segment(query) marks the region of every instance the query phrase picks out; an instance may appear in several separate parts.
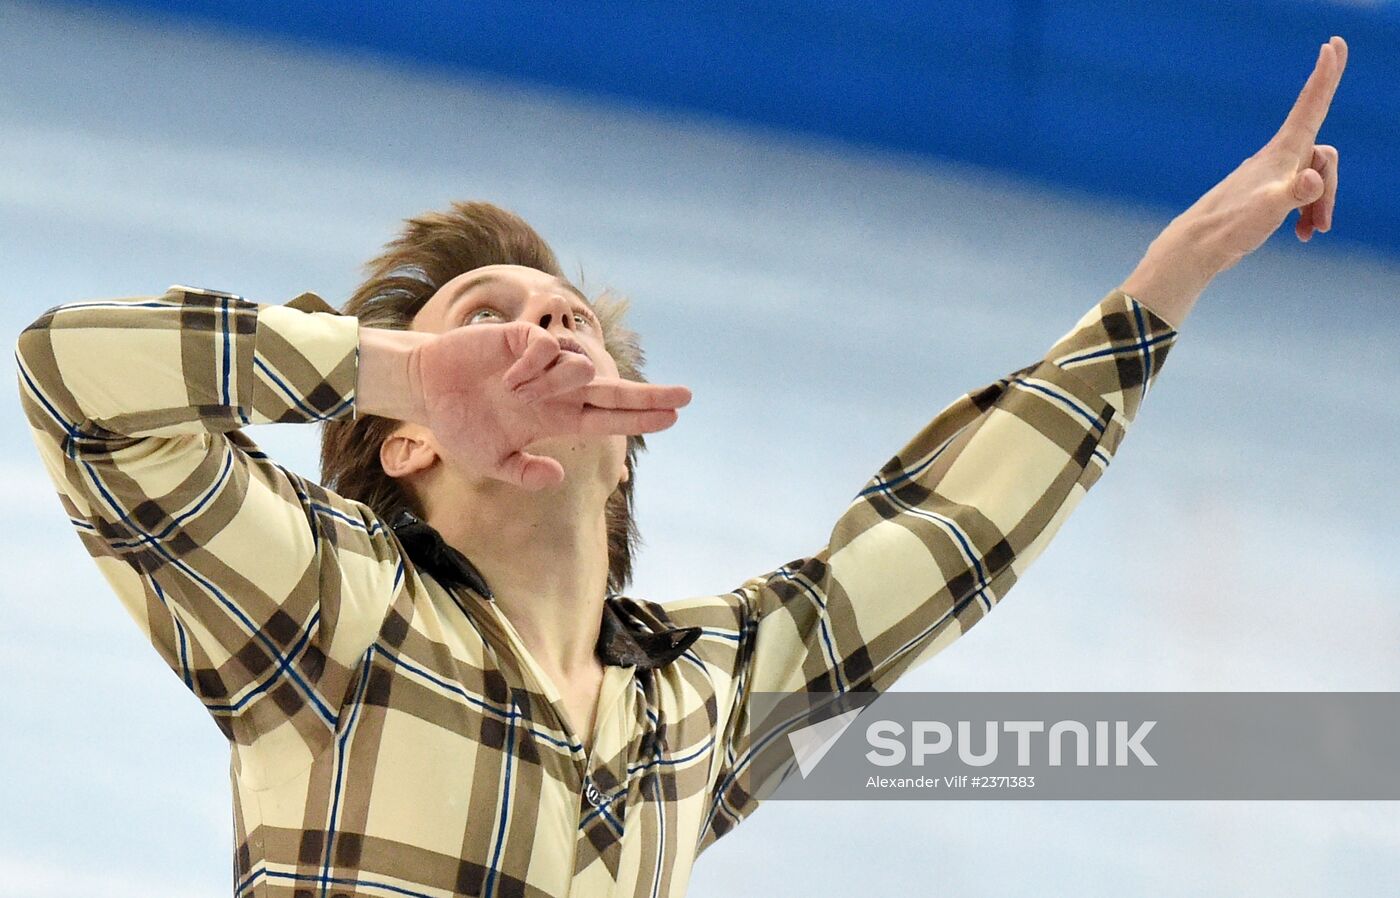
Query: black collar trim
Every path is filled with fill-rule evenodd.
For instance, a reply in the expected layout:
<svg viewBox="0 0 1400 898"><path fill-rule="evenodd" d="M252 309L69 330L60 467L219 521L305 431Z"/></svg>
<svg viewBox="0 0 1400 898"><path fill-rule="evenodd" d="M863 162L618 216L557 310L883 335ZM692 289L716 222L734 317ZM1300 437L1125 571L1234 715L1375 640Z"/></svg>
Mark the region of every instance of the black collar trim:
<svg viewBox="0 0 1400 898"><path fill-rule="evenodd" d="M643 670L660 667L680 657L701 635L702 627L658 628L645 624L635 601L611 593L605 600L597 650L604 663L619 666L635 665ZM405 509L399 512L391 525L405 551L416 566L429 573L445 587L465 586L489 601L495 598L481 573L463 554L448 544L432 526Z"/></svg>

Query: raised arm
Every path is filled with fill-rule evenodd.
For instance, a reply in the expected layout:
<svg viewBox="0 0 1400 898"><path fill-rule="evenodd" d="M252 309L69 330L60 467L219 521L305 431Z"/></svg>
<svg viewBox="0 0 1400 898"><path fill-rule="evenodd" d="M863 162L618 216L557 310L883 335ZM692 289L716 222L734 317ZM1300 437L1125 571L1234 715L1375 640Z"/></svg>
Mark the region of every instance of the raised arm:
<svg viewBox="0 0 1400 898"><path fill-rule="evenodd" d="M1264 242L1295 208L1302 211L1296 233L1302 241L1330 228L1336 189L1336 150L1313 144L1345 64L1346 44L1336 37L1322 47L1316 67L1276 137L1168 225L1127 280L1087 312L1040 360L959 398L941 412L871 479L842 514L822 550L749 580L718 601L703 599L667 607L675 623L706 628L693 650L719 684L722 746L701 851L748 815L758 805L742 775L763 746L750 741L750 698L757 693L884 691L905 673L931 658L985 617L1025 573L1111 462L1175 342L1179 327L1210 280Z"/></svg>
<svg viewBox="0 0 1400 898"><path fill-rule="evenodd" d="M225 735L245 745L295 719L282 733L314 753L336 726L341 704L407 575L397 540L368 506L336 494L268 460L240 427L263 423L307 423L366 413L425 424L438 436L449 463L535 489L563 475L557 461L523 452L532 441L556 433L647 433L670 426L690 395L687 389L599 377L582 355L564 352L544 328L522 322L430 333L365 328L308 293L283 306L258 304L230 294L176 286L160 296L69 303L49 309L22 332L16 348L21 401L44 464L88 553L171 669L203 703Z"/></svg>
<svg viewBox="0 0 1400 898"><path fill-rule="evenodd" d="M49 309L21 333L16 351L21 402L42 459L85 549L170 668L201 701L226 737L247 744L292 717L310 753L335 725L346 689L405 575L397 544L371 511L273 463L240 428L264 422L307 423L352 415L357 374L358 320L334 313L312 294L284 306L255 304L237 296L176 286L159 296L69 303Z"/></svg>
<svg viewBox="0 0 1400 898"><path fill-rule="evenodd" d="M1110 463L1178 335L1168 323L1128 294L1116 289L1089 310L1041 359L960 397L945 408L868 481L836 523L825 548L748 581L716 602L669 607L677 624L702 624L713 638L698 640L694 649L719 676L725 747L702 844L702 850L757 807L743 776L752 759L750 706L755 693L834 693L884 691L900 676L931 658L983 619L1020 579Z"/></svg>

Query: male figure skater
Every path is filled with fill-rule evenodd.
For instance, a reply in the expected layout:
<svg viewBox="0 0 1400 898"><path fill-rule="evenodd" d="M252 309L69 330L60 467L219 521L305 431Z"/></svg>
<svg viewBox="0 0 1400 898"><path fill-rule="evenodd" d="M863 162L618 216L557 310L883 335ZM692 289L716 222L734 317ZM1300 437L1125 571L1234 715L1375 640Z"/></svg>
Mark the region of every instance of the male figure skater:
<svg viewBox="0 0 1400 898"><path fill-rule="evenodd" d="M681 896L696 856L756 808L742 776L753 757L745 726L753 693L881 691L977 623L1014 585L1111 461L1198 296L1213 277L1261 245L1296 208L1299 240L1330 228L1337 184L1337 150L1314 143L1345 65L1346 43L1332 37L1278 134L1165 228L1133 272L1034 362L952 402L867 482L817 551L718 594L663 604L621 596L632 563L631 477L642 434L668 428L690 397L686 388L643 383L638 350L613 301L590 301L562 278L550 248L518 217L482 203L412 219L341 313L308 292L281 306L179 285L156 297L60 304L21 334L17 352L22 402L44 462L87 551L170 667L203 704L230 743L238 896ZM240 429L251 423L324 421L325 488L276 465Z"/></svg>

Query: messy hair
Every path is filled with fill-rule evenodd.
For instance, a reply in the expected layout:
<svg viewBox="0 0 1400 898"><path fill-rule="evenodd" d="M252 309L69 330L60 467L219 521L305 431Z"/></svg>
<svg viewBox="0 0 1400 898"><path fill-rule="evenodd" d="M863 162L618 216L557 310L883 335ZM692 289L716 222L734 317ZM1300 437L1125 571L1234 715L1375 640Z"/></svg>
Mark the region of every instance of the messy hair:
<svg viewBox="0 0 1400 898"><path fill-rule="evenodd" d="M430 211L406 220L401 233L386 245L383 252L364 265L366 278L342 308L342 313L357 317L362 326L407 331L420 308L448 281L465 272L494 263L520 265L562 277L558 260L546 241L518 215L489 203L458 201L446 211ZM321 463L323 484L340 494L368 505L385 521L391 521L404 509L424 519L424 510L412 492L382 470L379 448L401 422L372 414L326 421L322 432ZM609 562L608 587L616 593L625 589L632 576L633 553L640 539L632 512L636 455L646 447L642 435L629 435L625 462L629 476L610 494L605 507ZM606 291L591 302L600 323L606 348L624 379L644 381L641 370L644 359L636 334L622 324L628 300Z"/></svg>

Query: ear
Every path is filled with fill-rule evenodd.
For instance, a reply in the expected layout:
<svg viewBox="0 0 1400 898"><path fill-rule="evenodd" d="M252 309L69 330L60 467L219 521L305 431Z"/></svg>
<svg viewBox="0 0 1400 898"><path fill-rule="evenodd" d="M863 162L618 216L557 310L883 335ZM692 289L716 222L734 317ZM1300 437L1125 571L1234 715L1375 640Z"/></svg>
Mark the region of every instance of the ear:
<svg viewBox="0 0 1400 898"><path fill-rule="evenodd" d="M418 428L400 428L387 437L381 445L379 454L381 465L388 476L398 478L417 473L430 467L438 460L438 455L431 441Z"/></svg>

